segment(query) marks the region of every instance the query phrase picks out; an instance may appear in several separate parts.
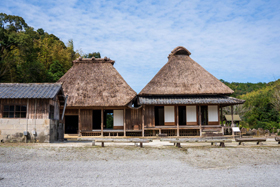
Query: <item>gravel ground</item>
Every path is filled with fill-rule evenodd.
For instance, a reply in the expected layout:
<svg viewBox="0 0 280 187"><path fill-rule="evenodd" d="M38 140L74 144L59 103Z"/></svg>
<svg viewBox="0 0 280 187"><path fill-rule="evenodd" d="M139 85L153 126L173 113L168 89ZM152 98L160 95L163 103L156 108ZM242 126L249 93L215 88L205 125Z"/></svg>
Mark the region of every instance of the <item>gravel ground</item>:
<svg viewBox="0 0 280 187"><path fill-rule="evenodd" d="M89 143L44 144L14 144L8 143L0 144L0 178L5 178L0 181L0 186L112 186L218 186L278 186L280 182L278 174L280 171L280 146L275 146L273 141L273 145L254 146L254 144L247 144L247 146L235 146L236 143L223 148L216 146L203 145L194 147L186 144L180 149L170 145L164 144L156 146L145 146L145 148L140 148L133 145L113 145L109 144L104 148L97 146L91 147Z"/></svg>

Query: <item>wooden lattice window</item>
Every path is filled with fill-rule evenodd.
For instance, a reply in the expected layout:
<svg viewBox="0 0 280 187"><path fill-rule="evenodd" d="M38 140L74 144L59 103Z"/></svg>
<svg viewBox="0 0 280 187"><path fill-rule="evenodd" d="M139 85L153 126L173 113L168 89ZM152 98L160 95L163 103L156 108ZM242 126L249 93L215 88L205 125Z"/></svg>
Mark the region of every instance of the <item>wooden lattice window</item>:
<svg viewBox="0 0 280 187"><path fill-rule="evenodd" d="M3 118L26 118L26 114L27 108L25 105L4 105L3 116Z"/></svg>

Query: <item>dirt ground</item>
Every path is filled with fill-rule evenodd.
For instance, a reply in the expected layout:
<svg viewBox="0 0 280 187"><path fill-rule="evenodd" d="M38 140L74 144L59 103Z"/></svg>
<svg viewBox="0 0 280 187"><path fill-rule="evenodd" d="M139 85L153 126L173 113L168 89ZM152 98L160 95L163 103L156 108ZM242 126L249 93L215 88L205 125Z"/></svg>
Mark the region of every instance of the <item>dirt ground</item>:
<svg viewBox="0 0 280 187"><path fill-rule="evenodd" d="M280 180L278 174L280 171L280 146L276 142L271 140L258 146L253 143L247 143L238 147L236 142L226 144L225 148L208 144L182 144L182 148L176 148L172 144L155 141L148 144L144 144L144 148L130 144L105 144L104 149L97 144L97 146L91 146L91 142L74 142L47 144L36 144L4 143L0 144L0 180L0 186L114 186L218 186L279 186Z"/></svg>

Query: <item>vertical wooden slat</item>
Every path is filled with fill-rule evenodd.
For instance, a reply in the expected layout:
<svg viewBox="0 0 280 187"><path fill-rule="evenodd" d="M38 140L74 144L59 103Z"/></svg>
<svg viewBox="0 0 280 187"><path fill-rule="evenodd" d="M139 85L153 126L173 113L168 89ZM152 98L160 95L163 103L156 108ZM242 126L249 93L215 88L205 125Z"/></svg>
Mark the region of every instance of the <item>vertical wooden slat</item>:
<svg viewBox="0 0 280 187"><path fill-rule="evenodd" d="M200 136L202 136L202 130L201 125L202 125L201 112L201 106L199 106L199 118L200 132Z"/></svg>
<svg viewBox="0 0 280 187"><path fill-rule="evenodd" d="M126 113L126 109L124 109L123 111L123 115L124 121L123 119L124 125L123 123L124 129L124 136L126 136L126 120L125 122L126 117L125 119Z"/></svg>
<svg viewBox="0 0 280 187"><path fill-rule="evenodd" d="M104 111L105 110L101 109L101 136L103 136L103 128L104 124L103 123L104 115Z"/></svg>
<svg viewBox="0 0 280 187"><path fill-rule="evenodd" d="M142 110L142 137L144 137L144 124L145 118L144 120L145 109L145 105L143 105Z"/></svg>
<svg viewBox="0 0 280 187"><path fill-rule="evenodd" d="M232 120L231 127L235 126L234 125L233 120L233 105L231 105L231 116ZM234 137L234 133L232 129L232 134Z"/></svg>
<svg viewBox="0 0 280 187"><path fill-rule="evenodd" d="M176 116L177 130L177 136L180 136L179 131L179 110L177 109L179 109L177 105L176 107Z"/></svg>
<svg viewBox="0 0 280 187"><path fill-rule="evenodd" d="M221 113L220 118L221 125L223 125L223 109L221 105L221 110L220 115Z"/></svg>
<svg viewBox="0 0 280 187"><path fill-rule="evenodd" d="M81 136L81 121L80 110L79 108L78 119L79 117L78 122L78 135Z"/></svg>

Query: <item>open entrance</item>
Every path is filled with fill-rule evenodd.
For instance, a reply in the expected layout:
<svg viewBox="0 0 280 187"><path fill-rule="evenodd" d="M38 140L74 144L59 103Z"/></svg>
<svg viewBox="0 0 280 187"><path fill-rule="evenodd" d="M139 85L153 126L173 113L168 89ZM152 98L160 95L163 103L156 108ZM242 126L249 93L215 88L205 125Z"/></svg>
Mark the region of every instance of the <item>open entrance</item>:
<svg viewBox="0 0 280 187"><path fill-rule="evenodd" d="M204 125L208 125L208 107L206 106L201 106L201 124Z"/></svg>
<svg viewBox="0 0 280 187"><path fill-rule="evenodd" d="M104 110L104 127L105 125L104 129L113 129L113 110Z"/></svg>
<svg viewBox="0 0 280 187"><path fill-rule="evenodd" d="M158 126L163 126L164 124L164 106L155 106L155 125Z"/></svg>
<svg viewBox="0 0 280 187"><path fill-rule="evenodd" d="M65 134L78 134L78 116L65 116Z"/></svg>
<svg viewBox="0 0 280 187"><path fill-rule="evenodd" d="M93 121L92 125L92 129L101 129L101 110L94 110L92 111L93 113L93 118L92 123Z"/></svg>
<svg viewBox="0 0 280 187"><path fill-rule="evenodd" d="M178 110L179 118L179 125L186 125L186 106L179 106L178 108L179 112Z"/></svg>

